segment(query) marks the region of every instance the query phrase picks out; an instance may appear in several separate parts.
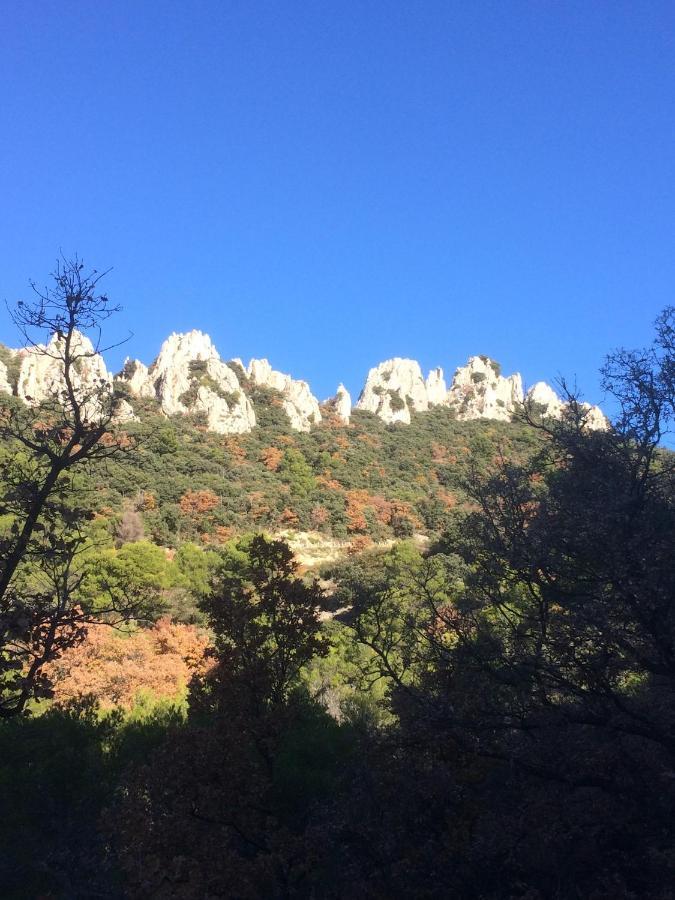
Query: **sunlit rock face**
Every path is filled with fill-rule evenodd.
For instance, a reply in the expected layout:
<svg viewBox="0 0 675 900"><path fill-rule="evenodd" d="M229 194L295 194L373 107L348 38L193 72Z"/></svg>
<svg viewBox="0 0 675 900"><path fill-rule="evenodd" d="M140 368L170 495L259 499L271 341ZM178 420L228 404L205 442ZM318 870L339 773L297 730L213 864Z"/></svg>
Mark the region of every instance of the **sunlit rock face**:
<svg viewBox="0 0 675 900"><path fill-rule="evenodd" d="M165 340L155 361L149 367L138 360L127 359L116 383L126 386L129 398L154 399L166 415L202 414L208 429L221 434L247 433L256 425L254 385L279 393L279 401L293 429L306 432L322 421L320 406L307 383L273 369L267 359L252 359L246 369L239 358L224 363L208 334L195 330L180 334L175 333ZM413 413L441 406L450 408L459 420L488 419L507 421L524 405L543 418L562 419L568 406L546 382L535 383L524 398L521 376L516 373L504 378L497 363L486 356L472 356L466 365L457 368L448 389L441 367L432 369L424 379L419 363L407 358L392 358L371 369L355 407L347 390L341 383L335 395L323 405L333 421L349 424L353 409L370 411L389 424L409 424ZM47 345L19 350L3 349L3 359L10 362L11 374L5 361L0 360L0 393L14 393L28 404L36 405L47 400L68 401L63 374L63 338L54 334ZM88 338L75 332L72 345L80 357L73 373L73 383L79 403L84 403L85 416L92 419L112 413L116 422L132 422L136 417L132 403L117 396L113 404L113 378ZM610 424L598 406L579 404L588 430L607 429ZM18 380L13 372L18 362Z"/></svg>
<svg viewBox="0 0 675 900"><path fill-rule="evenodd" d="M465 420L484 418L509 421L513 413L523 401L523 391L521 375L516 373L508 377L501 376L499 364L484 356L472 356L466 365L457 369L447 396L447 405L455 410L458 419Z"/></svg>
<svg viewBox="0 0 675 900"><path fill-rule="evenodd" d="M411 420L411 411L423 411L429 408L426 385L418 362L410 359L395 358L383 362L370 370L364 387L355 408L374 413L389 424L398 422L408 424Z"/></svg>
<svg viewBox="0 0 675 900"><path fill-rule="evenodd" d="M134 360L127 358L124 363L122 371L117 378L126 383L132 395L141 398L155 399L156 395L154 383L150 376L148 367L138 360Z"/></svg>
<svg viewBox="0 0 675 900"><path fill-rule="evenodd" d="M311 391L307 382L294 379L289 375L274 370L267 359L252 359L246 371L248 377L253 384L269 388L280 393L282 398L282 406L288 417L291 427L296 430L306 432L321 421L321 414L318 401Z"/></svg>
<svg viewBox="0 0 675 900"><path fill-rule="evenodd" d="M7 367L4 362L0 361L0 392L12 394L13 392L12 386L9 380L9 375Z"/></svg>
<svg viewBox="0 0 675 900"><path fill-rule="evenodd" d="M582 403L581 406L584 413L584 426L589 430L607 430L610 426L609 421L605 415L599 407L586 403Z"/></svg>
<svg viewBox="0 0 675 900"><path fill-rule="evenodd" d="M65 338L55 333L46 345L37 345L18 352L21 359L17 387L17 396L29 405L38 405L49 401L61 403L67 408L74 406L67 390L64 361ZM74 397L84 420L93 422L109 416L111 409L113 379L101 355L96 352L89 338L77 331L72 334L70 350L75 359L71 372L71 380Z"/></svg>
<svg viewBox="0 0 675 900"><path fill-rule="evenodd" d="M148 368L137 361L128 361L119 378L128 385L131 394L140 397L154 397L167 415L193 413L205 415L207 428L220 434L244 433L250 431L256 422L253 407L244 392L235 371L222 361L209 336L197 330L182 334L173 334L164 342L154 363Z"/></svg>
<svg viewBox="0 0 675 900"><path fill-rule="evenodd" d="M113 406L113 422L118 425L136 421L138 421L138 417L135 414L132 406L126 399L122 398L120 399L116 399Z"/></svg>
<svg viewBox="0 0 675 900"><path fill-rule="evenodd" d="M435 368L430 371L425 382L428 404L431 406L445 405L447 398L447 389L442 368Z"/></svg>
<svg viewBox="0 0 675 900"><path fill-rule="evenodd" d="M352 405L351 396L342 383L340 383L334 396L325 402L324 406L332 412L336 418L344 424L348 424L351 417Z"/></svg>
<svg viewBox="0 0 675 900"><path fill-rule="evenodd" d="M527 403L532 412L540 414L544 418L552 418L557 419L561 418L564 406L561 400L555 391L545 382L541 381L536 383L527 391L526 398Z"/></svg>
<svg viewBox="0 0 675 900"><path fill-rule="evenodd" d="M561 420L569 407L546 382L538 382L527 391L526 398L526 404L531 413L548 419ZM599 407L586 403L580 403L579 408L583 416L583 426L589 430L606 430L609 426L609 421Z"/></svg>

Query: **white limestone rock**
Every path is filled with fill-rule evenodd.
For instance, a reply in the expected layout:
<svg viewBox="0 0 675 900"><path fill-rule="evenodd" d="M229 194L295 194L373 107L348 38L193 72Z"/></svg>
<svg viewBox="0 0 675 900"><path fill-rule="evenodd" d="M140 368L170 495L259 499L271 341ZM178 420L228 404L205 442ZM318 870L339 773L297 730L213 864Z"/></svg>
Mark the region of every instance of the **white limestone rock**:
<svg viewBox="0 0 675 900"><path fill-rule="evenodd" d="M429 406L433 406L444 405L447 400L447 389L442 368L438 367L429 372L425 383L427 394L427 398Z"/></svg>
<svg viewBox="0 0 675 900"><path fill-rule="evenodd" d="M370 370L364 387L355 408L373 412L388 423L400 422L408 425L411 420L411 411L426 411L429 406L426 386L419 364L411 359L394 358L383 362Z"/></svg>
<svg viewBox="0 0 675 900"><path fill-rule="evenodd" d="M131 422L138 421L138 418L135 414L132 406L125 398L115 400L113 408L113 422L116 424L125 424Z"/></svg>
<svg viewBox="0 0 675 900"><path fill-rule="evenodd" d="M128 384L132 394L141 397L153 397L158 400L164 413L168 415L191 413L205 413L208 429L221 434L248 433L255 424L255 414L252 405L244 393L234 370L222 362L209 336L197 330L182 334L173 333L163 344L156 360L149 369L136 361L126 365L120 377Z"/></svg>
<svg viewBox="0 0 675 900"><path fill-rule="evenodd" d="M64 370L65 341L61 335L54 334L46 345L30 346L20 353L21 359L17 388L17 396L29 405L35 406L48 401L63 403L67 408L71 405L67 394ZM93 422L108 416L111 408L113 379L101 355L96 353L89 338L78 332L74 332L71 343L71 350L76 358L72 373L73 389L84 419Z"/></svg>
<svg viewBox="0 0 675 900"><path fill-rule="evenodd" d="M569 404L563 402L554 390L546 382L538 382L527 391L526 402L531 405L533 412L538 413L544 418L560 420L565 414ZM584 417L584 427L589 430L607 430L610 422L599 407L584 402L579 405Z"/></svg>
<svg viewBox="0 0 675 900"><path fill-rule="evenodd" d="M610 423L608 419L598 406L587 403L582 403L581 406L584 412L584 424L586 429L594 431L597 430L605 431L609 429Z"/></svg>
<svg viewBox="0 0 675 900"><path fill-rule="evenodd" d="M149 372L148 367L138 360L134 360L127 358L124 363L122 371L117 377L128 385L130 391L135 397L156 399L156 394L154 384Z"/></svg>
<svg viewBox="0 0 675 900"><path fill-rule="evenodd" d="M516 373L508 377L501 376L498 364L484 356L475 356L470 358L466 366L460 367L456 370L447 398L447 404L456 411L457 419L466 420L484 418L509 421L512 414L523 401L523 391L521 375Z"/></svg>
<svg viewBox="0 0 675 900"><path fill-rule="evenodd" d="M339 383L335 396L325 402L325 406L329 408L334 414L336 418L344 424L348 424L350 420L352 408L351 396L342 383Z"/></svg>
<svg viewBox="0 0 675 900"><path fill-rule="evenodd" d="M0 361L0 392L12 394L13 390L9 380L9 375L7 367L4 362Z"/></svg>
<svg viewBox="0 0 675 900"><path fill-rule="evenodd" d="M282 405L289 419L292 428L299 431L308 432L313 424L318 424L321 420L321 414L318 401L313 395L307 382L294 379L289 375L274 370L267 359L252 359L249 363L246 373L251 382L257 385L269 388L278 392L282 395Z"/></svg>
<svg viewBox="0 0 675 900"><path fill-rule="evenodd" d="M541 381L536 383L527 391L526 398L526 403L531 407L533 412L538 413L544 418L560 419L562 415L564 407L563 403L555 391L545 382Z"/></svg>

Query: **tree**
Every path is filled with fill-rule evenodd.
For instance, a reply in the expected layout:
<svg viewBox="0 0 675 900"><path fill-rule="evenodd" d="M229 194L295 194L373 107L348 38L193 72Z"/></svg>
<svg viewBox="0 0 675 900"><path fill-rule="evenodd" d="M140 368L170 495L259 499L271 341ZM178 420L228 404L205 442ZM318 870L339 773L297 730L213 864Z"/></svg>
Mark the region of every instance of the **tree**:
<svg viewBox="0 0 675 900"><path fill-rule="evenodd" d="M427 696L433 697L432 740L449 742L500 771L504 789L482 798L492 806L492 832L476 836L484 841L481 864L486 873L499 859L508 858L510 870L500 876L537 886L544 896L660 896L672 870L675 751L675 571L672 565L675 529L675 456L660 444L672 424L675 394L675 310L669 309L657 320L655 345L643 351L619 351L610 356L603 370L606 389L619 400L620 413L611 429L591 432L586 427L586 409L573 395L563 421L538 424L545 438L539 453L527 465L501 464L495 472L474 475L468 488L478 506L454 537L453 546L466 563L466 574L451 606L430 609L438 627L428 637L438 661L428 679ZM420 733L411 713L408 727Z"/></svg>
<svg viewBox="0 0 675 900"><path fill-rule="evenodd" d="M332 745L340 728L318 705L311 703L301 689L300 670L309 660L328 651L317 616L322 591L297 579L292 553L286 544L257 535L228 548L215 591L202 603L215 636L215 665L205 678L193 681L187 727L172 734L146 766L131 775L111 820L119 858L129 880L130 896L147 896L158 892L192 898L208 896L267 897L310 896L305 888L315 850L305 834L311 810L322 793L332 789L340 754Z"/></svg>
<svg viewBox="0 0 675 900"><path fill-rule="evenodd" d="M411 582L403 608L388 583L366 585L358 604L357 635L373 651L381 673L391 681L392 708L399 719L390 750L367 775L377 795L368 825L368 793L353 796L351 805L358 810L358 840L373 847L362 874L372 879L375 866L393 871L396 896L414 896L417 885L425 884L426 896L502 897L671 897L675 802L675 571L672 565L675 529L675 455L660 444L674 421L675 311L667 309L658 321L654 347L611 354L604 369L605 386L620 402L620 415L606 431L588 431L586 407L569 394L570 409L561 421L532 421L542 438L537 454L524 464L501 460L496 467L476 469L465 485L476 506L446 537L443 547L459 555L440 593ZM396 623L412 606L417 615L404 630ZM408 657L416 660L411 673L400 665Z"/></svg>
<svg viewBox="0 0 675 900"><path fill-rule="evenodd" d="M262 535L255 535L251 540L241 544L237 556L221 571L217 590L202 600L200 606L206 613L215 636L217 653L224 679L229 683L235 681L239 690L251 696L256 705L284 703L297 680L300 670L315 655L327 652L325 640L321 634L318 613L324 594L317 584L306 584L296 576L297 567L291 549L282 541L269 540Z"/></svg>
<svg viewBox="0 0 675 900"><path fill-rule="evenodd" d="M18 303L12 317L25 341L25 357L38 371L32 396L24 385L25 402L4 394L0 401L0 434L8 450L0 459L2 486L0 511L9 523L0 540L0 718L22 713L30 699L49 688L42 675L44 665L83 636L86 622L111 616L118 621L141 614L142 606L117 596L110 606L100 606L94 611L76 599L82 578L78 559L87 550L92 501L85 481L92 468L128 448L130 442L114 425L118 400L110 380L100 372L101 327L118 309L98 287L104 273L86 273L80 259L58 261L51 286L41 289L32 283L35 300Z"/></svg>

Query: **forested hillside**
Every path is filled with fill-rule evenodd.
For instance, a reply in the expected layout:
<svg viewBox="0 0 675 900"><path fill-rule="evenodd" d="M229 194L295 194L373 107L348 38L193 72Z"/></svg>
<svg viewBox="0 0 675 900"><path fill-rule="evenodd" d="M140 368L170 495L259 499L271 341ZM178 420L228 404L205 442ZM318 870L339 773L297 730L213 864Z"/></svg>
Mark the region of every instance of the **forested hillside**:
<svg viewBox="0 0 675 900"><path fill-rule="evenodd" d="M260 424L249 434L224 436L207 431L195 416L161 417L151 400L140 411L141 422L125 424L124 431L135 450L122 460L110 461L96 473L98 513L109 521L112 535L119 531L128 512L139 513L145 535L158 544L174 547L186 540L218 545L235 535L254 530L275 531L292 528L317 531L343 539L369 538L374 541L411 536L415 531L434 536L442 530L453 511L467 504L465 483L473 467L484 468L501 456L519 462L537 447L537 432L522 425L488 421L459 422L450 410L439 408L416 414L410 426L387 425L373 414L357 411L348 426L326 420L307 433L293 432L274 392L270 391L258 403Z"/></svg>

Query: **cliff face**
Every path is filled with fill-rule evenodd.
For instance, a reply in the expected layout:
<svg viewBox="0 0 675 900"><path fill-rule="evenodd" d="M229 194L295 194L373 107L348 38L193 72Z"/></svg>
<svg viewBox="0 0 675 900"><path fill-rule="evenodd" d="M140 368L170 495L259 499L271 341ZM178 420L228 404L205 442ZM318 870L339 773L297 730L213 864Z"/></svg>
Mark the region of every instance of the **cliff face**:
<svg viewBox="0 0 675 900"><path fill-rule="evenodd" d="M282 396L283 407L289 419L292 428L299 431L309 431L313 424L318 424L321 420L321 414L318 401L311 392L307 382L294 379L289 375L273 370L267 359L252 359L249 364L247 374L252 383L278 391Z"/></svg>
<svg viewBox="0 0 675 900"><path fill-rule="evenodd" d="M209 336L199 331L194 330L184 334L172 334L163 344L156 360L149 368L139 361L127 361L119 378L127 384L131 395L156 399L166 414L199 413L205 415L208 429L221 434L249 432L256 424L254 410L241 385L234 369L223 363Z"/></svg>
<svg viewBox="0 0 675 900"><path fill-rule="evenodd" d="M324 406L332 412L338 420L344 424L348 424L351 418L352 406L351 396L342 383L339 383L335 396L324 402Z"/></svg>
<svg viewBox="0 0 675 900"><path fill-rule="evenodd" d="M442 368L432 369L424 380L419 364L413 360L397 358L386 361L371 369L356 407L374 413L389 424L398 422L408 424L414 411L423 411L436 406L446 406L453 410L459 420L489 419L507 421L521 408L525 399L521 375L516 373L506 377L501 374L499 364L485 356L472 356L465 366L458 367L447 389ZM566 406L552 388L543 382L538 382L528 391L527 398L533 402L533 409L545 417L560 418ZM608 424L604 414L597 408L586 404L586 426L590 429L606 428Z"/></svg>
<svg viewBox="0 0 675 900"><path fill-rule="evenodd" d="M508 420L518 404L523 400L522 382L518 374L505 378L500 375L498 366L486 357L471 357L467 365L456 370L451 386L447 389L442 369L434 368L424 380L419 364L412 360L396 358L385 362L370 370L365 386L356 407L375 413L388 423L397 422L410 423L411 411L423 411L433 406L447 406L454 409L459 419L490 418Z"/></svg>
<svg viewBox="0 0 675 900"><path fill-rule="evenodd" d="M427 390L419 364L415 360L396 358L384 362L370 370L364 387L355 408L373 412L388 423L399 422L409 424L411 420L411 411L423 411L428 409L429 405Z"/></svg>
<svg viewBox="0 0 675 900"><path fill-rule="evenodd" d="M36 405L48 401L58 401L67 407L71 405L65 380L63 359L65 347L63 338L55 334L46 345L33 346L17 352L20 362L15 394L29 405ZM108 371L101 355L97 353L88 337L75 331L71 345L74 361L71 377L73 391L84 418L94 421L109 414L111 408L113 392L113 377ZM8 371L5 366L5 380Z"/></svg>
<svg viewBox="0 0 675 900"><path fill-rule="evenodd" d="M523 391L521 375L516 373L508 377L501 376L499 365L485 356L472 356L466 366L457 368L447 396L446 404L456 410L458 419L466 420L484 418L509 421L516 409L523 401Z"/></svg>
<svg viewBox="0 0 675 900"><path fill-rule="evenodd" d="M246 369L239 359L224 363L208 334L195 330L181 334L175 333L165 340L156 359L150 366L128 358L117 380L125 386L132 402L117 401L116 416L120 422L134 419L133 398L155 400L166 415L202 413L208 429L221 434L248 433L256 424L254 385L279 393L280 403L293 429L306 432L322 421L321 408L308 383L273 369L267 359L252 359ZM373 413L389 424L410 424L412 415L441 405L452 409L459 420L486 419L508 421L525 401L538 416L560 419L566 406L550 385L538 381L524 396L521 376L517 373L504 377L497 363L485 356L474 356L456 370L448 388L441 368L432 369L425 379L418 361L396 357L371 368L355 408ZM64 388L61 339L54 336L46 347L14 351L3 349L3 356L15 373L11 377L6 362L0 360L0 391L15 393L29 405L64 396ZM88 401L87 415L95 417L102 394L113 391L113 377L87 337L77 334L75 343L80 356L75 381L79 397ZM353 405L349 393L341 383L335 396L326 402L323 408L344 425L349 424ZM608 422L599 408L583 405L588 429L607 428Z"/></svg>

